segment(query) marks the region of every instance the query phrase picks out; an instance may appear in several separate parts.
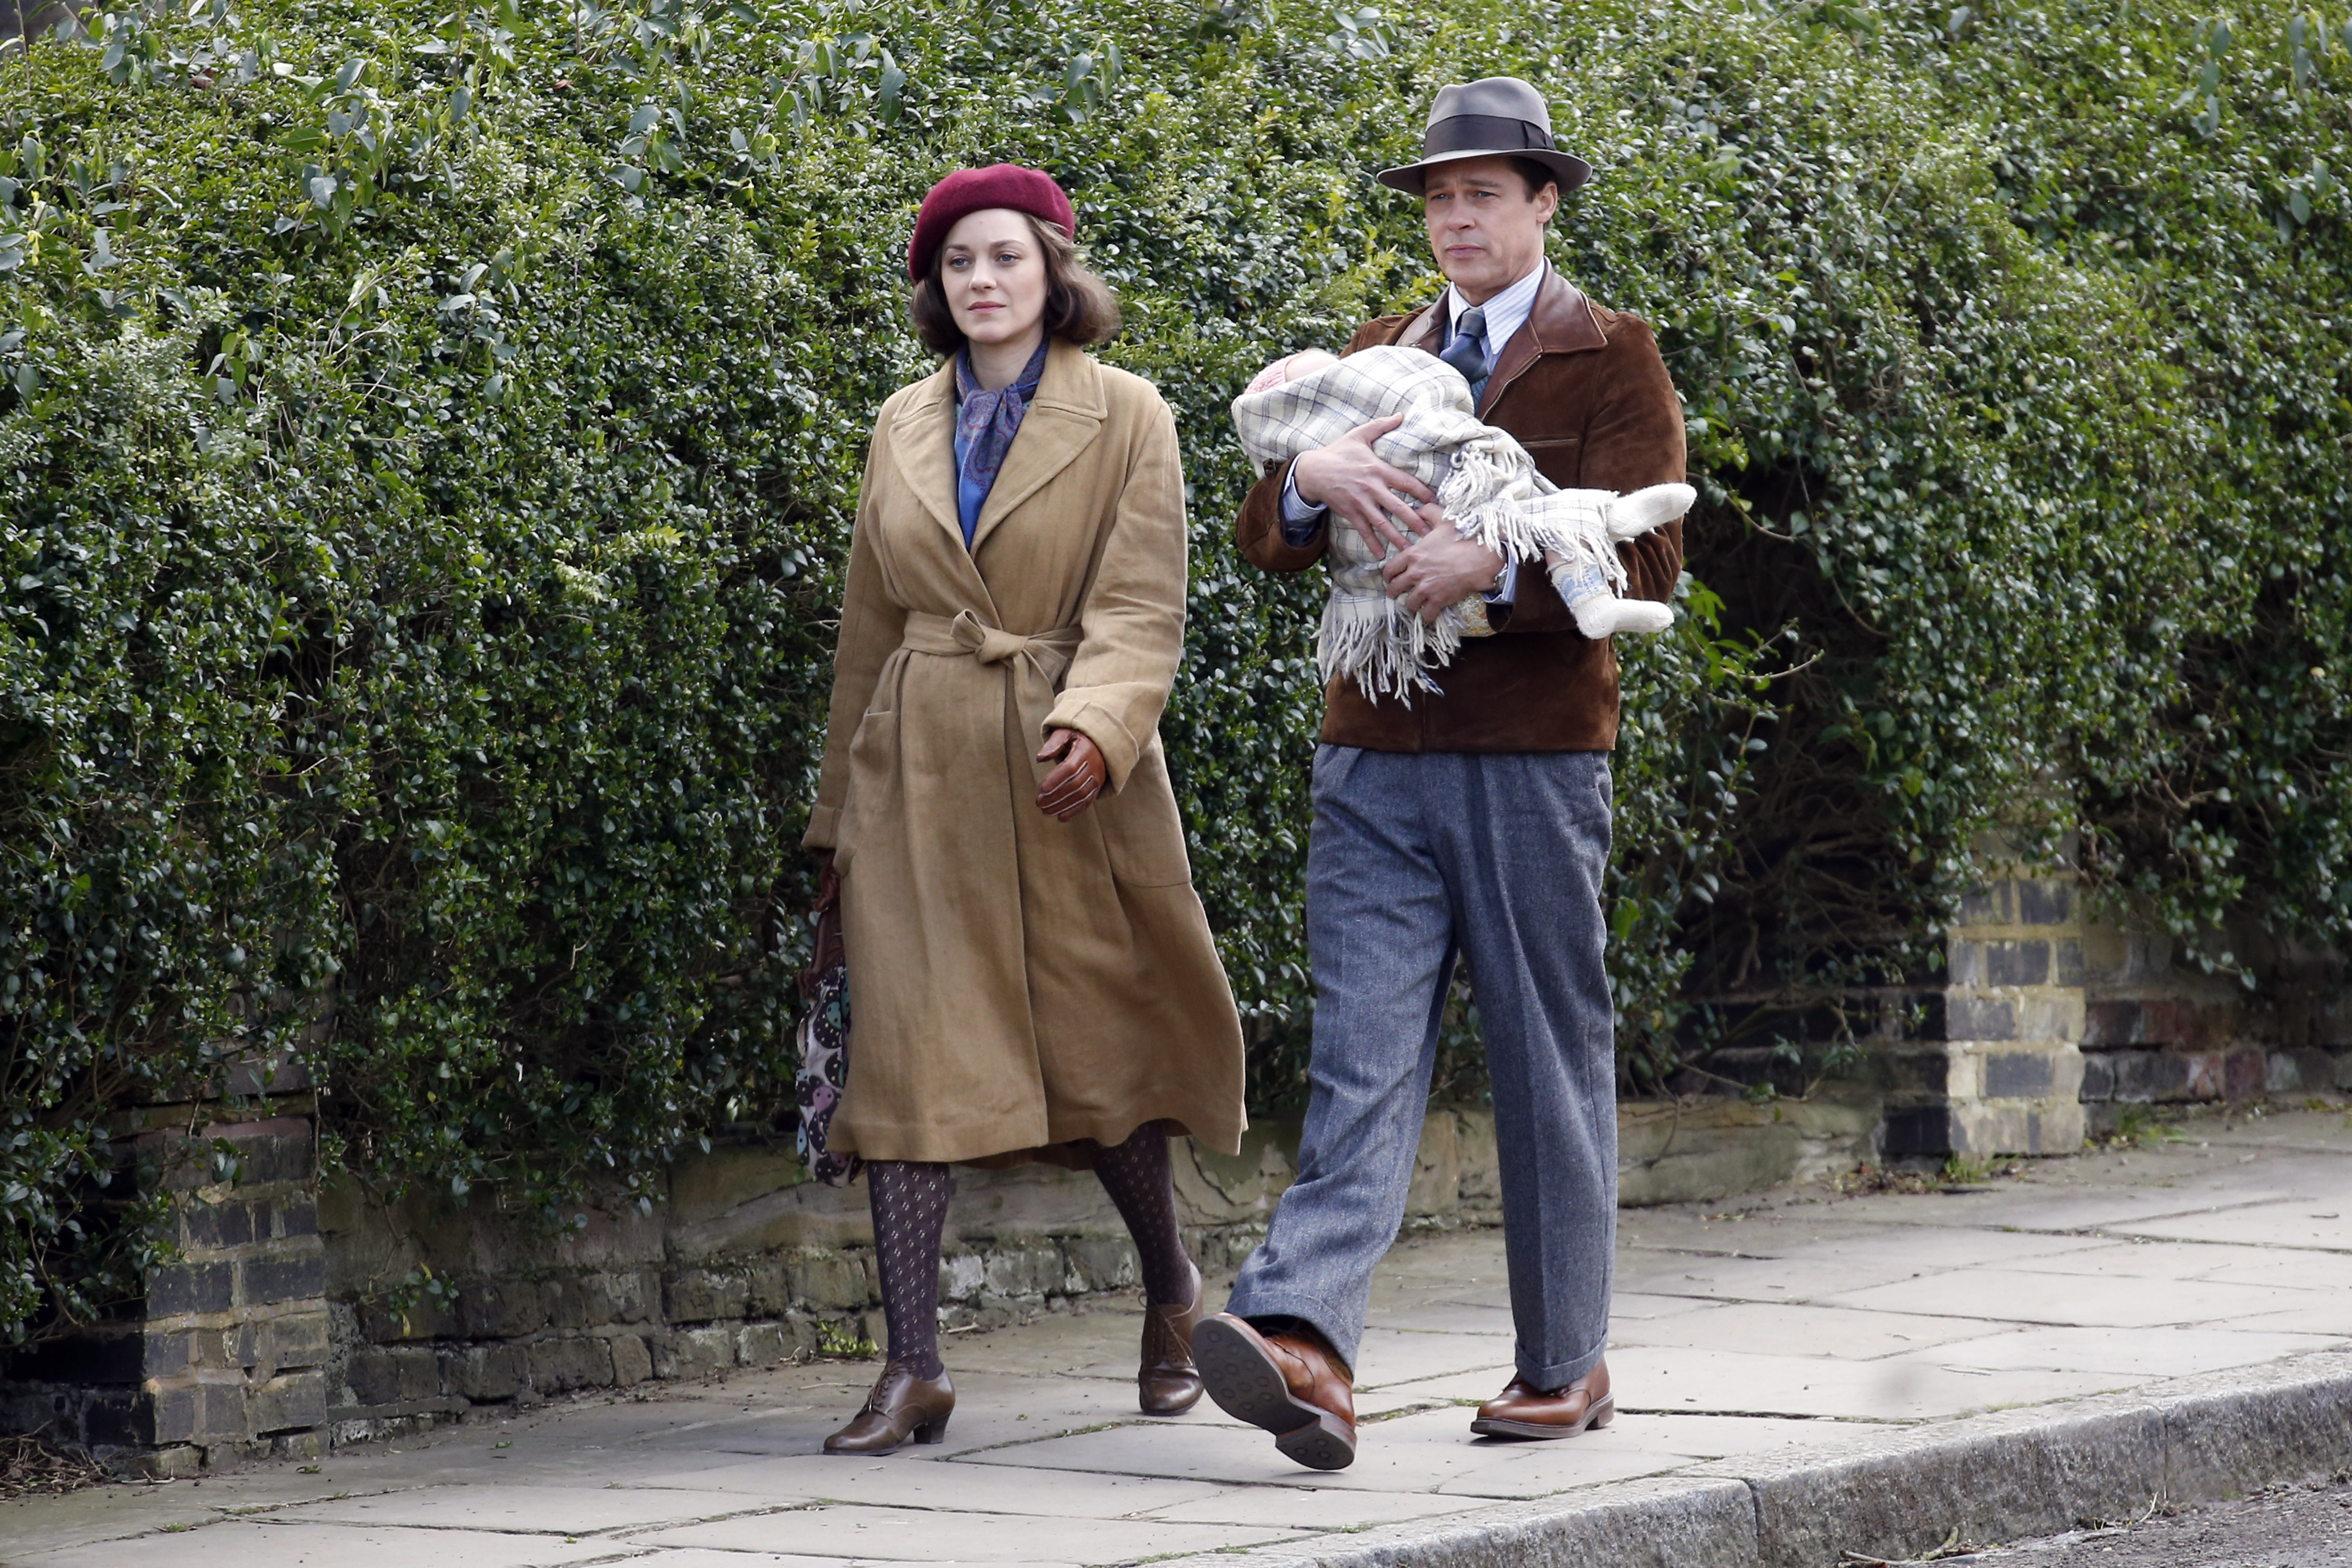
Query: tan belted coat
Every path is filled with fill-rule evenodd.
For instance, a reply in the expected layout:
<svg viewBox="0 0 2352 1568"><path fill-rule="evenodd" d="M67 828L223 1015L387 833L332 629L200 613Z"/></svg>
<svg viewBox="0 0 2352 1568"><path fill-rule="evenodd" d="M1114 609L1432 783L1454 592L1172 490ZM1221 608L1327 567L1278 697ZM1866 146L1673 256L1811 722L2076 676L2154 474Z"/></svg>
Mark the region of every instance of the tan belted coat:
<svg viewBox="0 0 2352 1568"><path fill-rule="evenodd" d="M805 846L836 850L851 988L850 1070L833 1146L871 1157L946 1162L1015 1153L1082 1137L1117 1143L1144 1122L1166 1118L1214 1149L1236 1152L1243 1126L1243 1054L1236 1011L1197 896L1157 729L1181 654L1187 548L1182 478L1173 419L1152 385L1057 341L966 550L955 500L953 364L891 396L878 415L853 533L824 767ZM1044 731L1082 731L1102 750L1110 781L1094 805L1067 825L1035 805Z"/></svg>

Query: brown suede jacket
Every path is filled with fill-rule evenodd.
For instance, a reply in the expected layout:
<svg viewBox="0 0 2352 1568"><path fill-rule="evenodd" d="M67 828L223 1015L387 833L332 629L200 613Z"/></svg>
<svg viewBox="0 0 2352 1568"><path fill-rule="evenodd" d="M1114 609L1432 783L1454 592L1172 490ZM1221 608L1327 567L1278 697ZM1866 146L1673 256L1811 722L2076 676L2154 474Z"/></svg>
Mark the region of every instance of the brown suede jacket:
<svg viewBox="0 0 2352 1568"><path fill-rule="evenodd" d="M1504 347L1483 395L1479 416L1516 437L1555 485L1625 491L1685 479L1685 447L1681 405L1649 328L1641 319L1594 305L1559 274L1548 270L1528 320ZM1465 641L1448 667L1435 675L1444 694L1417 693L1409 707L1394 696L1376 702L1351 682L1336 679L1328 689L1324 742L1388 752L1543 752L1613 750L1619 714L1618 668L1612 646L1584 638L1542 571L1521 570L1514 605L1489 612L1498 635ZM1329 523L1304 546L1291 547L1283 538L1279 508L1287 468L1273 465L1250 492L1235 524L1235 541L1250 561L1269 572L1302 571L1324 554ZM1683 564L1680 521L1620 547L1633 596L1669 600ZM1376 320L1357 331L1347 352L1389 343L1438 350L1445 321L1442 300L1412 315Z"/></svg>

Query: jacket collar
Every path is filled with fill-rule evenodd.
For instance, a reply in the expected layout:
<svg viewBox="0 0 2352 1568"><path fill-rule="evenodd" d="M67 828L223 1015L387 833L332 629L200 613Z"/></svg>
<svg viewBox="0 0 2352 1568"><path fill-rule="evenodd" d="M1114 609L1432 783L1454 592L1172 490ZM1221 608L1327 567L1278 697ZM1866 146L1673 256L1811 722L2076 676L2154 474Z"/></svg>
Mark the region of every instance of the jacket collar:
<svg viewBox="0 0 2352 1568"><path fill-rule="evenodd" d="M1581 291L1548 266L1528 319L1504 346L1480 398L1480 414L1489 411L1507 385L1544 354L1575 353L1606 347L1607 340L1593 308ZM1438 353L1446 322L1444 294L1407 321L1396 341L1402 345Z"/></svg>
<svg viewBox="0 0 2352 1568"><path fill-rule="evenodd" d="M1091 357L1074 344L1057 340L1051 344L1040 383L976 523L971 551L973 556L999 521L1069 465L1091 441L1108 415L1100 368ZM952 534L959 552L964 548L956 503L953 435L956 381L952 358L919 386L894 419L892 447L902 478L934 519Z"/></svg>

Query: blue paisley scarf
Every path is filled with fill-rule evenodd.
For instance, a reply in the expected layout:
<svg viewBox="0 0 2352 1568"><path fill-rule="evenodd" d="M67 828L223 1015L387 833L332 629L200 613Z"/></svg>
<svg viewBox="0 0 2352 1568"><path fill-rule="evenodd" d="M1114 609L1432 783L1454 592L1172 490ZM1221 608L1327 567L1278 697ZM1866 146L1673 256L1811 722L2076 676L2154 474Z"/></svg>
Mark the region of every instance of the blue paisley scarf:
<svg viewBox="0 0 2352 1568"><path fill-rule="evenodd" d="M958 480L957 498L961 527L968 550L972 544L978 519L1040 382L1051 338L1042 341L1019 377L1008 386L993 391L981 389L972 368L968 345L957 354L956 366L958 405L954 447Z"/></svg>

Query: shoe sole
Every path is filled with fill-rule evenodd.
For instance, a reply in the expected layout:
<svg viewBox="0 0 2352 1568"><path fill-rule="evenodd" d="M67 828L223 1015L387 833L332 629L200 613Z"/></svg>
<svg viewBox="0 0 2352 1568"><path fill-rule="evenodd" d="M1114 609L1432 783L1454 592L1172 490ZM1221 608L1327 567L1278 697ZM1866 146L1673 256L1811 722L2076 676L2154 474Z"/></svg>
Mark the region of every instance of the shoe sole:
<svg viewBox="0 0 2352 1568"><path fill-rule="evenodd" d="M1355 1458L1354 1439L1336 1415L1292 1396L1279 1368L1251 1338L1213 1318L1196 1326L1193 1345L1195 1360L1209 1395L1229 1416L1275 1434L1276 1449L1298 1464L1319 1471L1346 1468Z"/></svg>
<svg viewBox="0 0 2352 1568"><path fill-rule="evenodd" d="M1537 1440L1551 1440L1577 1436L1589 1429L1605 1427L1614 1418L1613 1396L1607 1396L1589 1409L1580 1420L1572 1424L1531 1423L1485 1417L1475 1418L1470 1428L1476 1435Z"/></svg>

